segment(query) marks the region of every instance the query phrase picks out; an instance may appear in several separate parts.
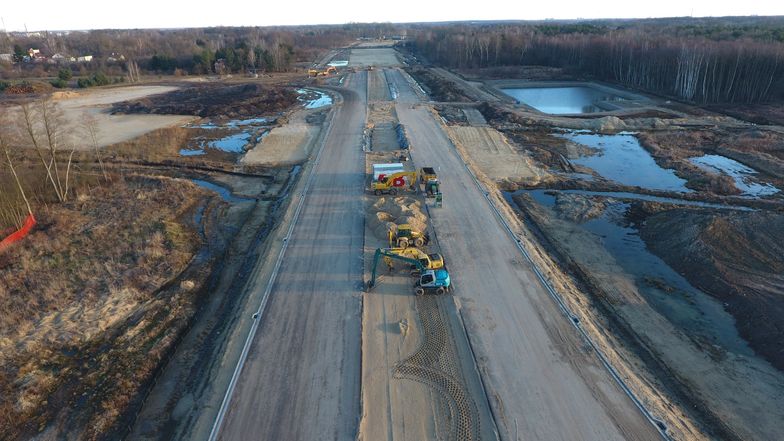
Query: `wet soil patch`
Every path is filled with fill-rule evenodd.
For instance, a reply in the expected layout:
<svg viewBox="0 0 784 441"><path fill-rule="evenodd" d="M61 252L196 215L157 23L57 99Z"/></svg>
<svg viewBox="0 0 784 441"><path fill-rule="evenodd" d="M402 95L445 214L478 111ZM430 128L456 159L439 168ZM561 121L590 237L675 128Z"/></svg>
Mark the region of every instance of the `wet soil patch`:
<svg viewBox="0 0 784 441"><path fill-rule="evenodd" d="M191 85L191 86L164 94L152 96L146 98L118 103L112 107L112 113L145 114L164 114L193 115L203 117L217 117L234 118L253 117L264 114L271 114L283 111L297 103L297 94L293 88L267 87L257 84L241 84L235 85L215 84Z"/></svg>

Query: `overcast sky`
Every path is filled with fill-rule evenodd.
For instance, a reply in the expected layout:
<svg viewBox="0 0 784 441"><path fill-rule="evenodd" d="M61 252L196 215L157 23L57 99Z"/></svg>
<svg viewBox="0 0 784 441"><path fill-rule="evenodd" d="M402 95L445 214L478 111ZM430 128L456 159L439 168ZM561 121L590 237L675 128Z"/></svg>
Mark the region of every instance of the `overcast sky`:
<svg viewBox="0 0 784 441"><path fill-rule="evenodd" d="M634 18L685 16L767 15L784 15L784 0L661 0L649 1L627 0L460 0L445 1L411 0L390 0L385 2L376 0L275 0L191 1L143 0L121 1L114 0L92 1L77 0L67 1L41 0L37 1L3 0L0 14L8 31L28 30L76 30L110 28L164 28L226 26L253 26L344 23L351 22L406 22L472 20L534 20L552 18Z"/></svg>

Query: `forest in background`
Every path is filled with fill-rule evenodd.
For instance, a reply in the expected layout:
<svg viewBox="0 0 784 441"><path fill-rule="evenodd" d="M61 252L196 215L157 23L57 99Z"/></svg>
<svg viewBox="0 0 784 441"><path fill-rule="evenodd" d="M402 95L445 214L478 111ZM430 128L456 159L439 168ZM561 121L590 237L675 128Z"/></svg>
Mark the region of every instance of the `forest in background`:
<svg viewBox="0 0 784 441"><path fill-rule="evenodd" d="M312 61L326 50L346 45L359 37L380 37L393 32L393 26L388 24L348 24L328 26L275 27L232 27L198 28L168 30L163 29L102 30L62 32L0 33L0 54L15 54L20 60L30 48L39 49L42 55L49 58L56 54L77 57L91 54L94 58L88 62L55 63L51 62L0 62L0 79L13 79L57 77L60 70L67 68L76 76L93 75L98 72L110 76L127 76L137 69L142 73L155 74L197 74L253 72L277 72L290 70L295 63ZM218 59L223 61L217 70L215 63Z"/></svg>
<svg viewBox="0 0 784 441"><path fill-rule="evenodd" d="M605 20L574 22L486 23L419 26L409 33L410 43L418 54L433 63L452 68L479 68L505 66L538 65L563 68L579 76L619 83L627 86L699 103L754 103L784 99L784 17L732 17L728 18L684 18L637 20Z"/></svg>

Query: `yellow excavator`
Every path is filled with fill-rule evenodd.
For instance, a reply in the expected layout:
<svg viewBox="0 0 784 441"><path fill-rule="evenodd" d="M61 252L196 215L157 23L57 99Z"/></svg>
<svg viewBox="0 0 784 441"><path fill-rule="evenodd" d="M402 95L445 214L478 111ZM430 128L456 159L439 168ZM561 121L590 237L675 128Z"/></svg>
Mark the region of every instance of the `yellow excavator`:
<svg viewBox="0 0 784 441"><path fill-rule="evenodd" d="M308 72L308 77L328 76L332 74L337 74L337 68L333 66L329 66L328 68L323 71L320 71L316 69L309 69Z"/></svg>
<svg viewBox="0 0 784 441"><path fill-rule="evenodd" d="M388 193L394 196L401 190L407 189L411 189L416 185L417 179L417 171L403 171L383 176L377 181L372 183L372 189L375 195L380 195L386 193Z"/></svg>
<svg viewBox="0 0 784 441"><path fill-rule="evenodd" d="M429 243L430 239L429 235L413 228L410 224L401 224L394 228L390 229L388 233L390 248L406 248L410 247L421 248Z"/></svg>
<svg viewBox="0 0 784 441"><path fill-rule="evenodd" d="M415 259L421 263L421 266L428 270L432 270L439 269L444 267L444 259L439 253L428 254L416 248L408 247L410 248L388 248L384 250L384 262L391 270L393 267L393 258L389 257L392 254L411 259ZM412 275L419 275L420 271L418 265L411 265Z"/></svg>

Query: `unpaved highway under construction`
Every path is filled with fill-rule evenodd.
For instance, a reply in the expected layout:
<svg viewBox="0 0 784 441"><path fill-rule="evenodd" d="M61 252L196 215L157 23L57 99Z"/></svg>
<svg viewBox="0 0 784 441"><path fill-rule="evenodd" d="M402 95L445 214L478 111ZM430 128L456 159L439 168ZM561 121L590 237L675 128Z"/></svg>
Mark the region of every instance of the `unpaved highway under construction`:
<svg viewBox="0 0 784 441"><path fill-rule="evenodd" d="M477 408L489 407L501 440L646 440L661 439L660 434L614 378L537 277L444 132L443 127L405 73L390 67L383 76L394 86L397 117L407 128L414 163L437 167L445 198L444 207L431 210L431 219L454 280L456 303L461 306L471 351L462 350L460 337L455 352L462 360L455 376L472 377L464 366L476 363L484 388L466 388ZM428 399L378 404L363 399L362 389L379 385L362 384L360 379L375 377L362 374L361 351L363 327L362 298L374 293L362 293L364 225L364 170L362 137L367 111L367 72L348 74L318 161L314 164L301 211L293 226L282 261L250 343L247 358L236 377L215 431L219 439L357 440L362 416L375 406L383 406L391 415L407 405L428 406ZM488 439L488 434L440 431L437 425L434 434L441 439ZM432 411L408 412L406 426L428 426ZM387 438L414 439L427 431L395 431L392 423ZM379 375L380 381L397 382L411 381L416 372L407 375ZM433 328L431 323L422 323L423 333ZM253 289L266 291L266 280ZM408 304L426 308L419 300ZM398 294L413 296L411 289ZM395 56L392 48L383 57Z"/></svg>

